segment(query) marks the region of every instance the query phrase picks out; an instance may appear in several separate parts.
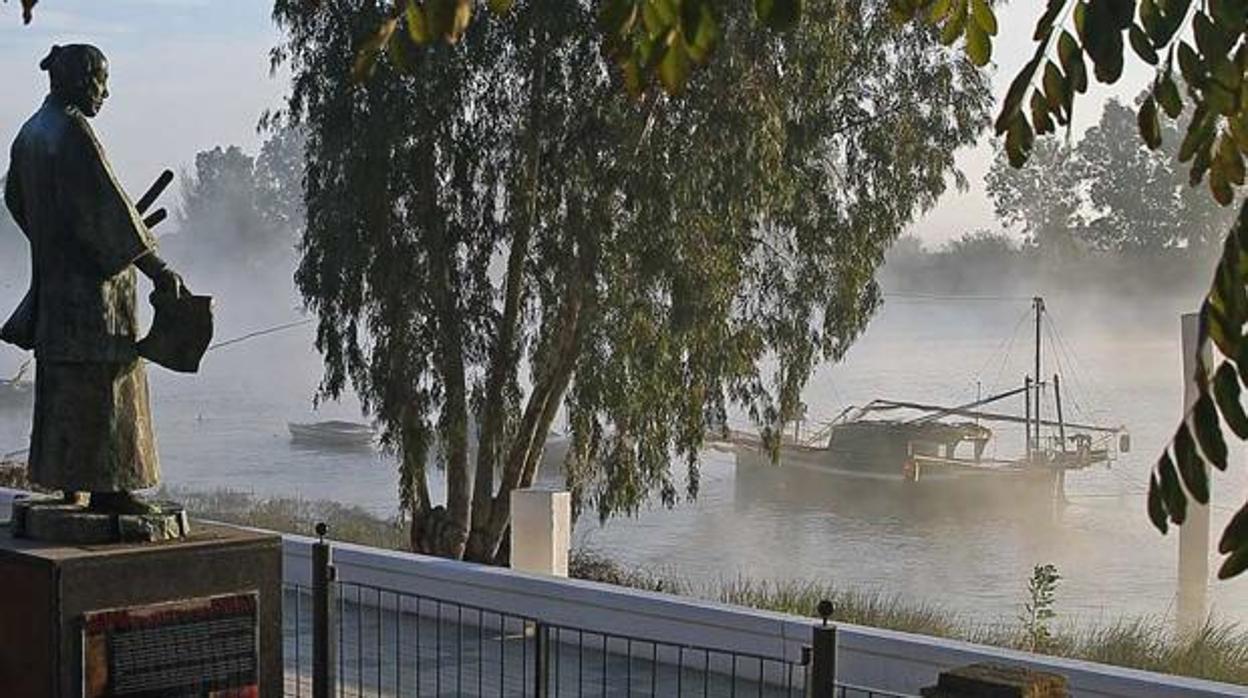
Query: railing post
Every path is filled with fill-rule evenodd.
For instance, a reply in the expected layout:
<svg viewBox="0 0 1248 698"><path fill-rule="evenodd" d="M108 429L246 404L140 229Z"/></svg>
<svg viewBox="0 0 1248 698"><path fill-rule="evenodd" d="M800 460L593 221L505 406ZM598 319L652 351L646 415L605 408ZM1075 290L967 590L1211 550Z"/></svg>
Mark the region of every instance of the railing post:
<svg viewBox="0 0 1248 698"><path fill-rule="evenodd" d="M331 698L336 685L335 672L337 661L337 651L334 632L334 583L336 575L332 562L332 548L324 539L328 529L325 523L318 523L315 528L319 540L312 547L312 627L313 643L312 698Z"/></svg>
<svg viewBox="0 0 1248 698"><path fill-rule="evenodd" d="M831 601L823 600L818 604L817 611L822 619L822 624L813 628L810 692L811 698L834 698L836 693L836 627L828 622L834 610Z"/></svg>
<svg viewBox="0 0 1248 698"><path fill-rule="evenodd" d="M542 622L534 622L535 636L534 669L534 698L547 698L549 694L550 641L548 628Z"/></svg>

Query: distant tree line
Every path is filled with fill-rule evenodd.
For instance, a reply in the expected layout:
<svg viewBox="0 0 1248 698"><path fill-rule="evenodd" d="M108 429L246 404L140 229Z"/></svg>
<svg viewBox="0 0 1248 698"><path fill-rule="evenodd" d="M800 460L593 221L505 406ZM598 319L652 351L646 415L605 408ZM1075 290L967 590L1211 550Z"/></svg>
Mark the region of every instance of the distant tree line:
<svg viewBox="0 0 1248 698"><path fill-rule="evenodd" d="M1075 145L1061 139L1037 140L1027 167L1016 169L1010 165L1005 150L1000 150L985 180L999 220L1023 233L1022 248L1032 248L1050 259L1069 260L1090 251L1148 256L1168 253L1213 254L1236 216L1234 210L1218 206L1203 190L1189 185L1189 174L1173 151L1179 147L1184 126L1167 120L1161 127L1164 147L1152 151L1138 138L1136 110L1113 98L1106 103L1099 121ZM999 236L976 232L955 243L950 251L975 252L1002 245Z"/></svg>
<svg viewBox="0 0 1248 698"><path fill-rule="evenodd" d="M254 157L235 145L216 147L196 154L193 167L181 172L181 205L176 217L176 228L160 241L171 259L186 267L207 272L261 270L276 263L294 259L295 246L303 223L302 184L304 138L299 130L286 129L273 132Z"/></svg>

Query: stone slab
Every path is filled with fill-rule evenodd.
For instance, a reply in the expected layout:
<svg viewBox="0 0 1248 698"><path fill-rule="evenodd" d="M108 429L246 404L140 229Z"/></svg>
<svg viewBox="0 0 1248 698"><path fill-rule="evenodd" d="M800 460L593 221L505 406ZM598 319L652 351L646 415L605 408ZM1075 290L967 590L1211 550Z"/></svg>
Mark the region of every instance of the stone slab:
<svg viewBox="0 0 1248 698"><path fill-rule="evenodd" d="M5 592L0 597L0 682L5 695L59 698L80 698L83 694L83 622L89 613L229 595L257 594L260 696L281 696L282 684L281 585L282 573L280 536L196 521L191 535L175 541L139 544L77 545L14 538L0 525L0 576Z"/></svg>
<svg viewBox="0 0 1248 698"><path fill-rule="evenodd" d="M14 502L12 510L12 534L16 537L49 542L73 544L138 543L175 540L186 536L191 531L185 510L181 506L170 503L158 503L161 509L158 513L141 515L112 515L95 512L80 504L68 504L58 499L35 498Z"/></svg>

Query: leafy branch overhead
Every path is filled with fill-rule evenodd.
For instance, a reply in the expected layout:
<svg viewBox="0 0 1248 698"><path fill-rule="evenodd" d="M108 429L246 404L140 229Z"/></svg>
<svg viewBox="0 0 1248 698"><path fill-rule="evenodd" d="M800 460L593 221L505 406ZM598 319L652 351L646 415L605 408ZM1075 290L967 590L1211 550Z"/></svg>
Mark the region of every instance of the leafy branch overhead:
<svg viewBox="0 0 1248 698"><path fill-rule="evenodd" d="M721 39L723 13L713 0L601 0L596 6L602 53L612 62L624 87L633 95L641 95L656 78L668 95L682 94L695 68L707 64ZM409 43L422 47L441 40L454 45L472 21L474 0L396 0L384 21L359 44L352 76L359 82L371 76L379 55L388 51L400 67L411 66ZM986 66L991 56L990 38L997 33L997 23L989 0L940 0L932 13L946 22L941 37L946 46L965 35L967 55L976 66ZM764 28L786 33L796 27L803 11L803 0L753 0L753 16ZM504 15L511 10L515 0L488 0L488 6L495 15ZM906 10L894 7L894 15L904 16Z"/></svg>

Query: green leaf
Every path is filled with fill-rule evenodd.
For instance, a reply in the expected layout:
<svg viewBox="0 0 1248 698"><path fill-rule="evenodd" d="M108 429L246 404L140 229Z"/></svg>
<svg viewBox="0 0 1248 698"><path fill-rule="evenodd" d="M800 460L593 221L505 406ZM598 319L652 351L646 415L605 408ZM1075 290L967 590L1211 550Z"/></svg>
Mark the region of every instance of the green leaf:
<svg viewBox="0 0 1248 698"><path fill-rule="evenodd" d="M1047 102L1039 91L1033 92L1030 102L1031 117L1034 128L1037 134L1044 134L1054 132L1056 129L1054 123L1050 117Z"/></svg>
<svg viewBox="0 0 1248 698"><path fill-rule="evenodd" d="M1178 45L1177 53L1181 74L1189 86L1200 87L1204 82L1204 64L1194 49L1186 42L1181 41Z"/></svg>
<svg viewBox="0 0 1248 698"><path fill-rule="evenodd" d="M1141 24L1148 37L1154 41L1156 46L1163 42L1161 40L1161 14L1156 5L1156 0L1141 0L1138 11Z"/></svg>
<svg viewBox="0 0 1248 698"><path fill-rule="evenodd" d="M1009 87L994 127L997 135L1005 134L1019 114L1022 105L1022 101L1028 90L1036 71L1043 60L1044 54L1042 45L1033 57L1014 78Z"/></svg>
<svg viewBox="0 0 1248 698"><path fill-rule="evenodd" d="M1187 500L1181 486L1169 453L1163 453L1157 464L1156 469L1157 474L1160 478L1160 491L1165 503L1166 508L1170 515L1170 520L1177 525L1182 525L1186 518L1186 510Z"/></svg>
<svg viewBox="0 0 1248 698"><path fill-rule="evenodd" d="M1173 119L1178 117L1182 111L1182 101L1177 87L1168 69L1160 78L1155 87L1154 93L1157 101L1167 115Z"/></svg>
<svg viewBox="0 0 1248 698"><path fill-rule="evenodd" d="M986 0L971 0L972 15L975 22L983 31L987 36L995 36L998 31L998 26L996 18L991 7Z"/></svg>
<svg viewBox="0 0 1248 698"><path fill-rule="evenodd" d="M1229 37L1214 23L1210 17L1203 12L1198 12L1192 20L1193 32L1197 47L1204 56L1211 57L1225 55L1230 45Z"/></svg>
<svg viewBox="0 0 1248 698"><path fill-rule="evenodd" d="M1148 506L1148 513L1151 523L1164 535L1168 530L1167 516L1162 494L1155 473L1150 476L1150 482L1147 500Z"/></svg>
<svg viewBox="0 0 1248 698"><path fill-rule="evenodd" d="M1151 95L1141 103L1138 115L1138 125L1140 133L1147 146L1154 151L1162 145L1161 131L1155 101Z"/></svg>
<svg viewBox="0 0 1248 698"><path fill-rule="evenodd" d="M1020 167L1025 163L1034 142L1034 134L1025 117L1020 112L1014 119L1007 130L1005 146L1008 160L1013 167Z"/></svg>
<svg viewBox="0 0 1248 698"><path fill-rule="evenodd" d="M988 34L975 22L966 22L966 53L972 64L978 67L983 67L990 61L992 47Z"/></svg>
<svg viewBox="0 0 1248 698"><path fill-rule="evenodd" d="M1159 58L1149 38L1140 26L1133 24L1129 30L1129 38L1132 48L1140 58L1151 65L1155 65L1159 62Z"/></svg>
<svg viewBox="0 0 1248 698"><path fill-rule="evenodd" d="M415 44L422 45L428 44L436 38L428 23L424 9L414 0L409 0L405 9L405 15L408 35Z"/></svg>
<svg viewBox="0 0 1248 698"><path fill-rule="evenodd" d="M801 15L802 9L801 0L755 0L756 15L764 25L774 30L786 31L795 27Z"/></svg>
<svg viewBox="0 0 1248 698"><path fill-rule="evenodd" d="M1209 489L1208 476L1204 462L1197 451L1196 444L1187 425L1182 423L1176 432L1173 443L1176 465L1184 485L1189 494L1200 504L1207 504L1209 500Z"/></svg>
<svg viewBox="0 0 1248 698"><path fill-rule="evenodd" d="M1228 554L1234 550L1248 547L1248 502L1246 502L1227 524L1219 541L1218 552L1222 554Z"/></svg>
<svg viewBox="0 0 1248 698"><path fill-rule="evenodd" d="M684 27L685 35L687 39L687 48L690 56L696 63L704 63L718 44L720 36L719 25L708 3L701 3L699 9L698 16L691 32L688 23Z"/></svg>
<svg viewBox="0 0 1248 698"><path fill-rule="evenodd" d="M1051 111L1059 116L1059 122L1062 118L1061 110L1066 100L1065 80L1055 64L1049 60L1045 66L1043 82L1045 97Z"/></svg>
<svg viewBox="0 0 1248 698"><path fill-rule="evenodd" d="M692 69L692 63L684 42L677 31L672 29L673 35L658 65L658 72L659 78L666 92L671 95L678 95L682 93L685 87Z"/></svg>
<svg viewBox="0 0 1248 698"><path fill-rule="evenodd" d="M1126 29L1131 25L1135 12L1135 0L1093 0L1094 3L1101 3L1106 6L1107 12L1113 23L1113 27L1118 30Z"/></svg>
<svg viewBox="0 0 1248 698"><path fill-rule="evenodd" d="M929 9L928 18L929 23L935 25L941 23L948 15L952 7L952 0L935 0Z"/></svg>
<svg viewBox="0 0 1248 698"><path fill-rule="evenodd" d="M1244 572L1248 567L1248 545L1240 548L1227 559L1223 563L1219 568L1217 576L1219 580L1225 580L1230 579Z"/></svg>
<svg viewBox="0 0 1248 698"><path fill-rule="evenodd" d="M1210 189L1214 198L1220 205L1227 206L1233 201L1234 193L1229 181L1223 169L1219 167L1215 167L1210 171L1209 182ZM1199 159L1194 162L1194 167L1201 162ZM1194 168L1192 177L1197 177Z"/></svg>
<svg viewBox="0 0 1248 698"><path fill-rule="evenodd" d="M1193 409L1192 421L1197 438L1206 461L1220 470L1225 470L1227 463L1227 447L1222 434L1217 412L1212 396L1205 391L1198 399Z"/></svg>
<svg viewBox="0 0 1248 698"><path fill-rule="evenodd" d="M1199 149L1206 149L1213 136L1214 130L1214 120L1206 118L1196 118L1201 115L1198 111L1189 125L1188 130L1180 147L1178 156L1180 162L1186 162L1192 159Z"/></svg>
<svg viewBox="0 0 1248 698"><path fill-rule="evenodd" d="M376 62L381 52L386 46L393 34L397 25L397 18L388 18L381 23L375 32L366 39L357 49L351 72L352 80L357 83L362 83L370 76L375 68Z"/></svg>
<svg viewBox="0 0 1248 698"><path fill-rule="evenodd" d="M503 15L509 12L514 5L515 0L488 0L488 7L495 15Z"/></svg>
<svg viewBox="0 0 1248 698"><path fill-rule="evenodd" d="M1213 393L1216 400L1218 409L1223 419L1240 440L1248 439L1248 415L1244 411L1240 401L1240 391L1239 380L1235 368L1228 362L1222 362L1215 374L1213 382Z"/></svg>
<svg viewBox="0 0 1248 698"><path fill-rule="evenodd" d="M1048 0L1046 9L1038 21L1033 34L1033 40L1037 42L1047 40L1053 28L1053 24L1061 10L1065 7L1067 0Z"/></svg>
<svg viewBox="0 0 1248 698"><path fill-rule="evenodd" d="M1191 0L1163 0L1162 5L1163 12L1158 31L1158 35L1153 36L1155 46L1163 46L1168 44L1176 33L1182 26L1188 14Z"/></svg>
<svg viewBox="0 0 1248 698"><path fill-rule="evenodd" d="M967 0L953 0L951 12L940 33L940 40L944 45L949 46L956 42L958 38L964 34L967 21L968 8Z"/></svg>
<svg viewBox="0 0 1248 698"><path fill-rule="evenodd" d="M1121 75L1123 67L1123 41L1114 11L1109 0L1093 0L1088 6L1084 27L1080 35L1085 49L1094 61L1094 73L1098 80L1108 84L1116 82Z"/></svg>

